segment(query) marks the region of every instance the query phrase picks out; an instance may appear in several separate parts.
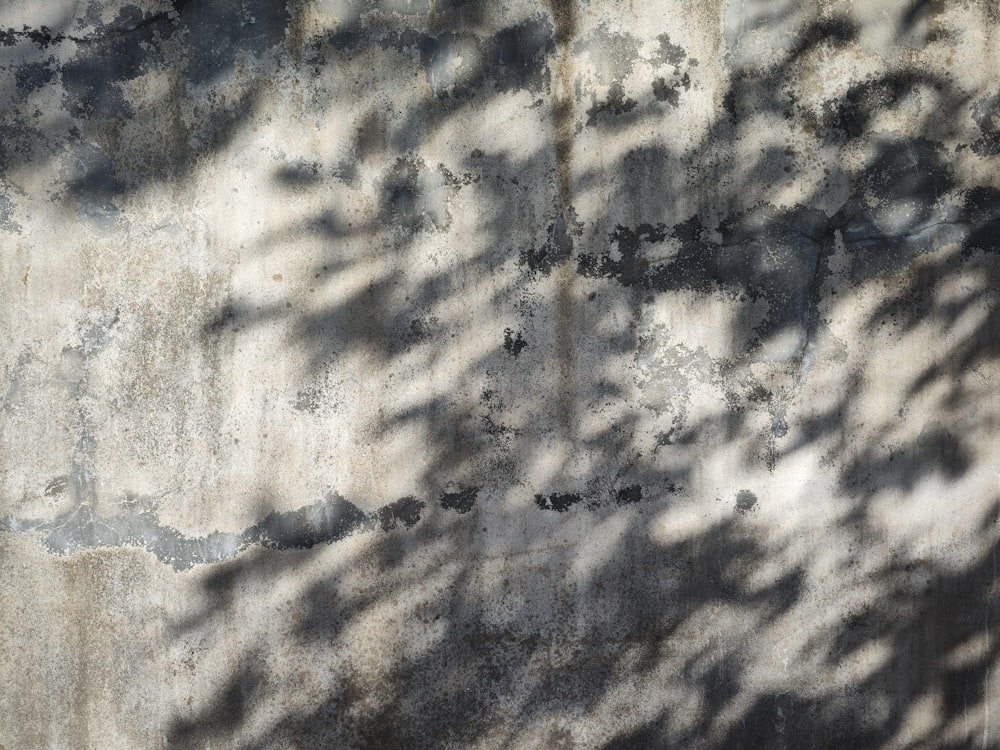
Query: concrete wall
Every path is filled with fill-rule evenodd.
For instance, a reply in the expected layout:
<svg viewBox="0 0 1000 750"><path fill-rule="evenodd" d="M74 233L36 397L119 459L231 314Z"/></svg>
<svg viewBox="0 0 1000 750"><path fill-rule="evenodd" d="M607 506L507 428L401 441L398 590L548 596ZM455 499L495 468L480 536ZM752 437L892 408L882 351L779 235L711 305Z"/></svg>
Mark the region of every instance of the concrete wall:
<svg viewBox="0 0 1000 750"><path fill-rule="evenodd" d="M0 7L0 665L0 748L1000 748L998 426L1000 422L1000 16L991 0L784 1L410 0L6 0Z"/></svg>

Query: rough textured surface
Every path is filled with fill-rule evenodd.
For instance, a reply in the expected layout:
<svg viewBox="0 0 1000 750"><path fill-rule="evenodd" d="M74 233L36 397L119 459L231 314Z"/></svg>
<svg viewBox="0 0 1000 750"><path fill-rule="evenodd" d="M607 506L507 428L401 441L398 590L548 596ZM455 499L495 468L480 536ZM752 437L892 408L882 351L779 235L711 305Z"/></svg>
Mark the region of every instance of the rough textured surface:
<svg viewBox="0 0 1000 750"><path fill-rule="evenodd" d="M422 0L7 0L0 11L0 500L0 748L999 748L1000 332L1000 15L988 0L622 2Z"/></svg>

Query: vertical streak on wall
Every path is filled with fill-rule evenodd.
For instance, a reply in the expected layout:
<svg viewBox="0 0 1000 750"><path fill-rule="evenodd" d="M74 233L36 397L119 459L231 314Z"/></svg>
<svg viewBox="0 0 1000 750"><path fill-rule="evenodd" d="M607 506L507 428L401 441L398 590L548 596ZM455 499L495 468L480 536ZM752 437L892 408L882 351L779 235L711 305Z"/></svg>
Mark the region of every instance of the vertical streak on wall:
<svg viewBox="0 0 1000 750"><path fill-rule="evenodd" d="M573 337L575 314L575 275L572 261L573 249L572 233L576 224L576 216L572 204L572 165L574 132L573 95L573 68L570 46L576 34L577 20L575 0L548 0L554 23L554 33L556 52L552 70L553 74L552 92L554 147L556 165L557 213L553 236L558 255L564 261L555 267L553 274L556 298L556 354L559 370L558 400L561 436L570 452L575 444L576 430L575 407L576 354Z"/></svg>

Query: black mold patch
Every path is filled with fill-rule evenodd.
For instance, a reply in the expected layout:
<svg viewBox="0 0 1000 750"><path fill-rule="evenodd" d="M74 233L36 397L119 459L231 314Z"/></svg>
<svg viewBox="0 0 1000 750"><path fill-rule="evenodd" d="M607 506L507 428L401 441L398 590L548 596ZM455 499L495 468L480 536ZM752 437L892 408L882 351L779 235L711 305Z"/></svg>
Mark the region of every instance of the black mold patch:
<svg viewBox="0 0 1000 750"><path fill-rule="evenodd" d="M399 524L406 528L412 527L420 520L421 512L426 504L412 496L406 496L375 511L372 517L382 531L389 531L397 528Z"/></svg>
<svg viewBox="0 0 1000 750"><path fill-rule="evenodd" d="M441 507L446 509L453 510L460 514L468 513L473 507L478 497L479 487L473 487L461 491L443 494L440 500Z"/></svg>
<svg viewBox="0 0 1000 750"><path fill-rule="evenodd" d="M533 273L540 273L545 276L549 275L554 267L572 256L573 246L573 240L566 222L561 213L553 223L548 226L547 232L548 236L545 242L539 247L534 246L520 252L519 263ZM573 220L572 232L577 233L581 230Z"/></svg>
<svg viewBox="0 0 1000 750"><path fill-rule="evenodd" d="M680 94L676 84L672 85L668 85L665 78L661 77L653 81L652 87L655 98L659 101L668 103L673 106L678 106L679 102Z"/></svg>
<svg viewBox="0 0 1000 750"><path fill-rule="evenodd" d="M587 125L594 125L602 114L616 116L631 112L637 105L636 100L626 96L622 85L616 82L610 86L608 99L601 103L593 105L587 112L588 116Z"/></svg>
<svg viewBox="0 0 1000 750"><path fill-rule="evenodd" d="M553 494L547 495L535 494L535 502L538 507L544 510L553 510L559 512L563 512L568 510L573 506L581 502L582 498L579 494L568 493L566 494Z"/></svg>
<svg viewBox="0 0 1000 750"><path fill-rule="evenodd" d="M757 495L748 490L740 490L736 496L736 511L742 514L748 513L752 511L756 508L758 501Z"/></svg>
<svg viewBox="0 0 1000 750"><path fill-rule="evenodd" d="M402 526L408 528L414 526L420 519L424 503L412 497L404 497L371 513L367 513L335 493L323 500L293 511L273 512L242 533L213 532L203 537L187 537L176 529L161 524L151 501L133 500L129 512L117 517L100 517L86 503L51 522L25 521L9 517L0 521L0 528L16 533L40 533L44 545L55 554L71 554L83 550L129 546L145 549L176 570L185 570L197 564L220 562L231 558L254 544L277 550L299 550L337 541L353 534L379 530L386 532Z"/></svg>
<svg viewBox="0 0 1000 750"><path fill-rule="evenodd" d="M767 300L768 316L754 331L757 343L794 326L804 333L813 323L816 292L826 272L822 252L832 233L830 222L822 212L802 207L779 209L765 204L729 218L719 227L722 243L709 240L697 215L670 228L663 224L641 224L634 228L618 225L608 238L614 248L600 255L582 254L578 260L578 272L586 277L614 279L626 287L655 292L689 290L705 292L726 291L742 301Z"/></svg>
<svg viewBox="0 0 1000 750"><path fill-rule="evenodd" d="M335 541L354 533L371 527L373 518L340 496L335 495L322 502L290 512L272 512L254 527L243 533L241 541L244 545L256 543L272 549L307 549L321 543Z"/></svg>
<svg viewBox="0 0 1000 750"><path fill-rule="evenodd" d="M641 485L632 485L618 490L616 494L616 503L619 505L633 504L641 501L643 496Z"/></svg>
<svg viewBox="0 0 1000 750"><path fill-rule="evenodd" d="M657 37L659 42L659 46L657 56L659 61L663 64L671 65L675 68L675 73L679 73L682 64L686 58L686 51L681 47L671 42L668 33L663 33Z"/></svg>
<svg viewBox="0 0 1000 750"><path fill-rule="evenodd" d="M22 39L27 39L41 49L45 49L51 44L61 41L66 38L54 33L49 27L43 25L38 28L33 29L23 25L20 31L10 27L0 31L0 45L5 46L14 46Z"/></svg>
<svg viewBox="0 0 1000 750"><path fill-rule="evenodd" d="M522 335L521 331L514 332L510 327L504 330L504 342L503 346L506 351L515 358L520 354L522 350L528 346Z"/></svg>
<svg viewBox="0 0 1000 750"><path fill-rule="evenodd" d="M53 80L55 76L55 72L52 66L53 58L46 62L36 62L24 64L17 68L15 75L16 86L20 95L26 95L42 87Z"/></svg>

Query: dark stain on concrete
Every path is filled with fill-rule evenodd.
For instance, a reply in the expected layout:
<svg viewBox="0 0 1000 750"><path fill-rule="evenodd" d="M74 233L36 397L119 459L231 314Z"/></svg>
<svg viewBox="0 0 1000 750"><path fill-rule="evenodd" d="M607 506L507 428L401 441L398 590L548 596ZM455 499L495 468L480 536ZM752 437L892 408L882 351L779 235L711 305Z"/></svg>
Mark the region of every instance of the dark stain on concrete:
<svg viewBox="0 0 1000 750"><path fill-rule="evenodd" d="M400 526L410 528L420 521L422 509L426 506L423 502L412 496L406 496L376 510L371 516L382 531L390 531Z"/></svg>
<svg viewBox="0 0 1000 750"><path fill-rule="evenodd" d="M554 39L557 45L565 45L572 41L577 32L576 0L545 0L552 14L555 24Z"/></svg>
<svg viewBox="0 0 1000 750"><path fill-rule="evenodd" d="M631 112L637 107L637 100L626 96L623 85L617 82L610 85L608 97L605 101L595 104L587 110L588 119L587 126L594 125L601 115L617 116Z"/></svg>
<svg viewBox="0 0 1000 750"><path fill-rule="evenodd" d="M657 60L663 64L673 66L675 73L679 73L682 65L687 57L686 51L680 46L671 42L669 34L663 33L657 37L659 44L657 52Z"/></svg>
<svg viewBox="0 0 1000 750"><path fill-rule="evenodd" d="M50 480L46 485L44 489L44 495L49 497L58 495L63 493L70 487L71 479L68 475L61 475Z"/></svg>
<svg viewBox="0 0 1000 750"><path fill-rule="evenodd" d="M442 494L440 501L441 507L449 510L453 510L460 514L464 514L471 511L478 497L480 487L472 487L454 492L446 492Z"/></svg>
<svg viewBox="0 0 1000 750"><path fill-rule="evenodd" d="M411 233L426 229L445 229L450 223L451 218L446 206L447 196L457 188L446 172L429 168L420 157L411 154L397 159L386 175L382 186L383 206L382 217L384 222L395 225Z"/></svg>
<svg viewBox="0 0 1000 750"><path fill-rule="evenodd" d="M547 277L556 265L568 259L572 256L573 243L563 215L559 214L553 223L548 225L546 240L539 246L533 245L519 253L519 264L533 274L539 273Z"/></svg>
<svg viewBox="0 0 1000 750"><path fill-rule="evenodd" d="M615 497L617 505L622 505L633 504L641 501L643 497L642 487L637 484L629 486L619 489L616 493Z"/></svg>
<svg viewBox="0 0 1000 750"><path fill-rule="evenodd" d="M553 26L547 17L540 15L503 29L492 36L484 38L465 31L448 30L437 33L424 33L409 29L402 31L384 30L376 36L360 22L341 27L324 41L340 53L358 54L369 48L375 42L381 47L418 55L428 84L435 96L441 99L465 99L476 95L488 84L496 93L521 90L542 91L548 87L550 80L545 60L553 52Z"/></svg>
<svg viewBox="0 0 1000 750"><path fill-rule="evenodd" d="M18 67L15 72L15 81L18 92L22 95L27 95L55 79L54 58L50 57L47 61L26 63Z"/></svg>
<svg viewBox="0 0 1000 750"><path fill-rule="evenodd" d="M994 94L979 100L973 106L972 111L973 119L983 135L972 144L972 150L979 156L994 156L1000 154L1000 124L996 116L1000 111L1000 91Z"/></svg>
<svg viewBox="0 0 1000 750"><path fill-rule="evenodd" d="M510 328L506 328L504 332L504 342L503 347L510 355L516 358L528 345L524 338L521 331L516 332Z"/></svg>
<svg viewBox="0 0 1000 750"><path fill-rule="evenodd" d="M578 494L572 493L557 493L547 495L535 494L535 504L540 508L544 510L553 510L559 512L565 512L575 505L581 502L583 498Z"/></svg>
<svg viewBox="0 0 1000 750"><path fill-rule="evenodd" d="M119 212L117 201L125 190L125 185L120 179L110 158L96 145L87 143L77 145L71 150L68 168L68 194L83 217L91 220L112 219L118 216Z"/></svg>
<svg viewBox="0 0 1000 750"><path fill-rule="evenodd" d="M654 80L652 84L653 94L657 101L664 102L675 107L679 105L680 99L680 86L686 90L690 88L690 78L686 72L680 82L668 83L664 77L660 77Z"/></svg>
<svg viewBox="0 0 1000 750"><path fill-rule="evenodd" d="M21 225L13 219L16 203L6 194L0 191L0 230L11 233L21 234ZM0 189L2 189L2 184L0 184Z"/></svg>
<svg viewBox="0 0 1000 750"><path fill-rule="evenodd" d="M322 500L292 511L273 511L256 524L241 533L215 531L203 537L190 537L159 521L153 502L140 498L131 500L125 513L118 516L99 516L89 503L82 504L53 521L26 521L9 517L0 522L0 529L16 533L39 534L43 544L54 554L69 554L86 550L127 546L145 549L176 570L185 570L197 564L220 562L232 558L254 544L277 550L307 549L320 544L329 544L355 534L376 531L388 532L398 528L410 528L419 522L425 503L413 497L405 497L367 513L335 492Z"/></svg>
<svg viewBox="0 0 1000 750"><path fill-rule="evenodd" d="M756 509L758 502L757 496L751 491L745 489L739 491L736 496L736 511L742 514L750 513Z"/></svg>
<svg viewBox="0 0 1000 750"><path fill-rule="evenodd" d="M410 322L409 329L407 333L408 340L413 344L420 344L425 343L431 339L440 322L438 318L433 316L413 318Z"/></svg>

